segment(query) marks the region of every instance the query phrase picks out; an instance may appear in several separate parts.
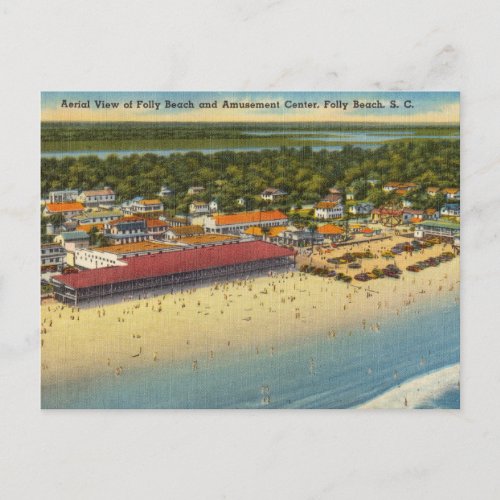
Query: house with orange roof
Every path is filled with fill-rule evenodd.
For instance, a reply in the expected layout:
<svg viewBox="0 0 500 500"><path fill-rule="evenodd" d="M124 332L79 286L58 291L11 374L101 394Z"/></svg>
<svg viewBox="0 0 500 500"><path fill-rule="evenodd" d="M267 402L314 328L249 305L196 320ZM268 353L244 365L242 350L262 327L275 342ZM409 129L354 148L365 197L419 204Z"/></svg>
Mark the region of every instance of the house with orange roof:
<svg viewBox="0 0 500 500"><path fill-rule="evenodd" d="M210 233L235 234L244 233L245 230L254 226L267 227L288 226L288 217L279 210L268 210L266 211L258 211L242 212L224 215L218 214L206 218L204 224L205 232Z"/></svg>
<svg viewBox="0 0 500 500"><path fill-rule="evenodd" d="M446 197L447 200L459 200L460 198L460 192L459 188L443 188L441 191Z"/></svg>
<svg viewBox="0 0 500 500"><path fill-rule="evenodd" d="M259 226L254 226L247 228L244 232L245 235L264 239L268 241L272 241L278 238L280 234L287 229L287 226L277 226L269 228L263 230L263 228Z"/></svg>
<svg viewBox="0 0 500 500"><path fill-rule="evenodd" d="M63 215L66 218L70 218L74 216L78 215L84 212L85 208L80 202L66 202L62 203L47 203L43 212L44 216L49 216L59 214Z"/></svg>
<svg viewBox="0 0 500 500"><path fill-rule="evenodd" d="M87 207L112 206L115 202L115 194L113 190L109 187L104 187L103 189L89 190L84 191L79 195L78 200L82 203Z"/></svg>
<svg viewBox="0 0 500 500"><path fill-rule="evenodd" d="M344 229L336 225L332 224L326 224L321 226L317 229L317 233L324 235L324 237L333 241L338 241L342 239L344 235Z"/></svg>
<svg viewBox="0 0 500 500"><path fill-rule="evenodd" d="M156 219L146 218L146 224L147 232L150 237L154 238L161 237L167 230L169 226L166 222Z"/></svg>
<svg viewBox="0 0 500 500"><path fill-rule="evenodd" d="M328 219L341 218L344 214L344 208L342 204L337 202L332 202L320 201L314 205L314 216L319 219Z"/></svg>
<svg viewBox="0 0 500 500"><path fill-rule="evenodd" d="M428 187L426 190L427 195L434 197L440 192L440 188L438 187Z"/></svg>

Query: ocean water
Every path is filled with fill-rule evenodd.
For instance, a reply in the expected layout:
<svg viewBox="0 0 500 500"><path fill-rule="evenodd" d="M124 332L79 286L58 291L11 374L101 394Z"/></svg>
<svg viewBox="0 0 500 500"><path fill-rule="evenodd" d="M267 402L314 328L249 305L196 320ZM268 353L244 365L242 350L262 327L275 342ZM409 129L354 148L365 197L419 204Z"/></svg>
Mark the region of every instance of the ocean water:
<svg viewBox="0 0 500 500"><path fill-rule="evenodd" d="M191 360L172 365L158 362L145 369L125 370L121 376L107 375L96 378L64 382L42 387L42 408L268 408L348 408L360 405L405 382L460 361L459 316L459 304L439 303L420 313L409 307L405 312L382 323L380 332L376 333L358 328L350 332L338 332L335 338L319 334L299 343L291 341L285 346L275 346L274 350L227 355L198 361L198 369L193 371ZM435 399L426 401L421 408L459 408L459 388L453 388Z"/></svg>

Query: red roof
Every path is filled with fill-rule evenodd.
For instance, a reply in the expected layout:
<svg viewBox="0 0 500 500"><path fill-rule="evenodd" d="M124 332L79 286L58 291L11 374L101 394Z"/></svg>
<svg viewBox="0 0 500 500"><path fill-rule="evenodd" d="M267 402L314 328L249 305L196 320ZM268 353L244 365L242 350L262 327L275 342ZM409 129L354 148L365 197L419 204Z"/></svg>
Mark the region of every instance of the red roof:
<svg viewBox="0 0 500 500"><path fill-rule="evenodd" d="M159 254L127 258L122 260L128 264L124 266L111 267L82 271L76 274L58 275L54 279L71 287L77 289L122 282L206 269L293 255L293 250L262 241L253 241L242 243L232 243L208 247L183 250Z"/></svg>
<svg viewBox="0 0 500 500"><path fill-rule="evenodd" d="M141 217L135 216L128 216L129 215L107 222L107 224L111 225L115 225L123 223L130 222L145 221L145 219Z"/></svg>
<svg viewBox="0 0 500 500"><path fill-rule="evenodd" d="M165 222L155 219L147 219L146 222L147 222L147 226L148 228L153 227L165 227L169 226Z"/></svg>
<svg viewBox="0 0 500 500"><path fill-rule="evenodd" d="M78 211L82 211L86 209L81 203L77 202L72 202L70 203L48 203L47 206L48 211L55 213L67 212Z"/></svg>
<svg viewBox="0 0 500 500"><path fill-rule="evenodd" d="M227 215L219 215L214 217L216 225L229 225L251 223L256 223L277 220L283 220L288 218L280 210L272 210L270 211L263 211L243 212Z"/></svg>

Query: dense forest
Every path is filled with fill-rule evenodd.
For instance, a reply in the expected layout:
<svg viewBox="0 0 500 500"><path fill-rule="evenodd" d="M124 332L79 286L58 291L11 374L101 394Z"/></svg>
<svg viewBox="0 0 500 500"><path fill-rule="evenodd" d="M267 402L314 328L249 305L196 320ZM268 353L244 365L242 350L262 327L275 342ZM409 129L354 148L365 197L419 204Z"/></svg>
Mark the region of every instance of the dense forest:
<svg viewBox="0 0 500 500"><path fill-rule="evenodd" d="M200 185L207 189L202 199L218 198L220 210L229 211L238 209L236 201L240 196L246 199L248 209L259 205L259 194L267 187L281 188L289 194L286 201L288 205L314 202L321 198L331 186L353 189L356 199L366 199L379 205L387 200L387 195L379 188L372 188L366 180L377 179L382 183L390 181L410 181L418 183L421 187L412 194L416 206L425 206L430 202L424 193L427 186L459 187L460 163L459 140L421 140L416 141L402 140L389 143L373 149L346 146L340 151L313 151L311 147L241 152L225 151L208 154L193 152L163 156L152 154L137 154L121 157L112 154L103 159L93 156L54 158L41 158L41 186L42 196L55 189L74 188L82 190L111 185L120 201L137 196L156 197L163 184L175 191L175 196L165 200L166 206L184 213L192 198L186 195L189 186Z"/></svg>

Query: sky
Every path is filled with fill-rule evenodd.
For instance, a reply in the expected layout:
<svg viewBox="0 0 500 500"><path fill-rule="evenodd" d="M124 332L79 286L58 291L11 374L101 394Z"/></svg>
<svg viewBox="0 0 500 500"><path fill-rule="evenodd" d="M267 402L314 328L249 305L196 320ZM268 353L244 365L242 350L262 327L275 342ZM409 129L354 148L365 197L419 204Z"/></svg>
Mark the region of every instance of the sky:
<svg viewBox="0 0 500 500"><path fill-rule="evenodd" d="M41 92L41 121L90 122L94 121L105 122L115 121L170 122L297 122L333 121L338 122L429 123L459 124L459 92L359 92ZM224 101L235 103L279 103L279 108L261 109L241 109L223 108ZM383 108L353 107L356 100L361 104L382 103ZM177 104L193 103L194 108L165 107L166 101ZM298 105L302 103L316 103L316 107L286 107L286 102ZM97 108L97 101L116 104L115 108ZM200 103L215 103L218 107L200 108ZM341 105L335 107L325 106L325 101ZM88 103L90 108L69 106ZM394 100L397 107L391 108L390 102ZM155 102L152 107L145 106L150 101Z"/></svg>

